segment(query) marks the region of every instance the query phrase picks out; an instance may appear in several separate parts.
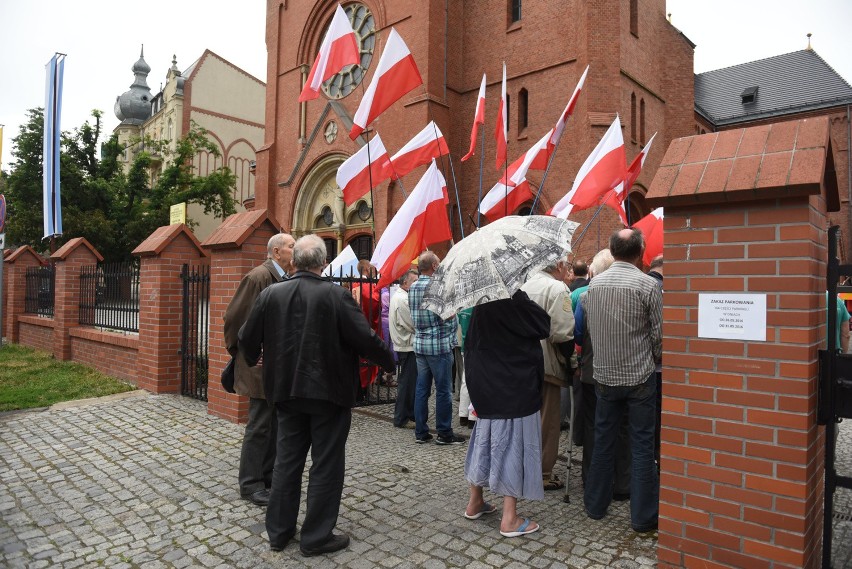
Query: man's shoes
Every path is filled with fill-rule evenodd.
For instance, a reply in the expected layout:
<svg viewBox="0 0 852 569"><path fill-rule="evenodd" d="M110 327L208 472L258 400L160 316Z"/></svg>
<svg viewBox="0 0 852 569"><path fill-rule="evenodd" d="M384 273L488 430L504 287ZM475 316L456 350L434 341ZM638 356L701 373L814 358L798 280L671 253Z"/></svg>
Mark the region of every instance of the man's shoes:
<svg viewBox="0 0 852 569"><path fill-rule="evenodd" d="M265 507L269 504L270 491L267 489L263 489L247 495L242 496L242 498L254 504L260 506Z"/></svg>
<svg viewBox="0 0 852 569"><path fill-rule="evenodd" d="M464 443L466 439L458 435L453 434L448 436L438 435L436 442L437 445L456 445Z"/></svg>
<svg viewBox="0 0 852 569"><path fill-rule="evenodd" d="M270 550L274 552L280 552L284 550L292 538L292 535L282 540L274 542L270 540Z"/></svg>
<svg viewBox="0 0 852 569"><path fill-rule="evenodd" d="M433 436L432 435L427 433L425 436L421 437L416 437L415 443L422 444L428 443L433 440Z"/></svg>
<svg viewBox="0 0 852 569"><path fill-rule="evenodd" d="M630 499L630 494L629 492L625 493L621 493L613 492L612 497L613 501L619 502L626 501Z"/></svg>
<svg viewBox="0 0 852 569"><path fill-rule="evenodd" d="M467 427L468 425L468 417L462 417L459 417L459 425L462 427Z"/></svg>
<svg viewBox="0 0 852 569"><path fill-rule="evenodd" d="M637 527L633 527L633 530L638 533L645 533L654 531L658 529L658 522L654 520L654 522L645 526Z"/></svg>
<svg viewBox="0 0 852 569"><path fill-rule="evenodd" d="M300 550L303 556L307 557L325 554L335 552L348 547L350 543L350 539L348 535L344 534L332 534L331 538L328 541L321 545L311 548L300 546Z"/></svg>

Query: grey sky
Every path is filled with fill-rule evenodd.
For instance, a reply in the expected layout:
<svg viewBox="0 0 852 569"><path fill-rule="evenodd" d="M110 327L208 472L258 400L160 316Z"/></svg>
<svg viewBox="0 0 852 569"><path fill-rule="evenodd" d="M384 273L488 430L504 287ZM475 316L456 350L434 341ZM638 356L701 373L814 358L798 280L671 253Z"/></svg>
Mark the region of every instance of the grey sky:
<svg viewBox="0 0 852 569"><path fill-rule="evenodd" d="M94 108L104 111L104 132L109 133L118 123L112 110L116 96L127 90L133 79L130 68L139 56L140 45L145 43L145 59L152 69L147 82L156 94L175 53L180 70L186 69L207 48L266 82L265 2L261 0L238 2L219 0L149 0L143 3L113 0L0 0L0 75L3 86L0 102L0 124L4 124L2 166L7 169L12 157L12 143L27 109L44 105L44 66L56 50L67 54L61 127L66 131L82 124ZM667 12L673 13L672 23L697 45L695 52L695 72L700 72L803 49L808 31L813 33L812 47L848 81L852 82L852 36L847 28L852 19L852 0L667 0Z"/></svg>

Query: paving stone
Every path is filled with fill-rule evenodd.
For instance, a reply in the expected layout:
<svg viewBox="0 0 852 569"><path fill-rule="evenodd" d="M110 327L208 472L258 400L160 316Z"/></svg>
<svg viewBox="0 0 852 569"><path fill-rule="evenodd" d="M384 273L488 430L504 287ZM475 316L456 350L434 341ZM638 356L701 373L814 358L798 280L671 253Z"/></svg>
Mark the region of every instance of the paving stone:
<svg viewBox="0 0 852 569"><path fill-rule="evenodd" d="M347 472L337 531L347 532L353 539L350 549L331 555L303 559L295 541L281 554L268 551L264 510L240 499L235 485L243 427L208 415L205 403L172 395L150 395L132 399L102 402L75 408L0 415L0 563L1 567L75 567L247 569L291 568L425 568L464 567L468 569L535 567L645 569L656 566L656 538L638 538L630 528L628 503L613 504L607 517L594 523L583 515L579 464L573 463L568 479L571 504L562 502L562 492L548 493L543 501L520 501L519 512L541 524L541 532L509 541L499 535L499 516L470 522L461 516L469 496L463 473L466 446L414 445L412 431L391 427L392 404L356 410L347 447ZM835 567L852 569L852 522L837 523L835 548ZM843 423L837 461L847 474L852 467L852 422ZM834 503L838 512L852 515L852 492L839 490ZM486 499L499 505L502 500L486 491ZM573 460L580 460L582 449L574 449ZM565 461L556 465L564 474Z"/></svg>

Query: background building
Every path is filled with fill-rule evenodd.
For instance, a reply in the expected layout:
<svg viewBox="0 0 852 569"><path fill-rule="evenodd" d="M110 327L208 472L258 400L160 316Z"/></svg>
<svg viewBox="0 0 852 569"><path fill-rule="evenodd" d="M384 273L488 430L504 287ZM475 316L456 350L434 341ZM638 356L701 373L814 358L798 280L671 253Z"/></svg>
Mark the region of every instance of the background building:
<svg viewBox="0 0 852 569"><path fill-rule="evenodd" d="M129 90L116 99L115 114L122 121L114 131L126 149L123 157L125 168L129 168L136 153L145 148L140 141L144 135L158 141L165 141L173 150L175 142L189 130L192 120L208 131L208 138L219 148L220 157L215 157L205 152L196 156L194 166L198 175L204 175L224 165L233 171L237 179L234 191L238 211L244 211L244 204L251 204L254 197L254 176L251 172L257 150L263 142L264 121L265 84L211 51L206 49L198 60L181 73L175 57L166 75L166 83L156 95L152 95L147 84L147 76L150 70L142 54L132 69L136 77ZM205 238L223 221L204 214L201 207L191 203L187 212L188 217L199 223L194 232L201 239ZM152 185L166 164L164 155L154 154L151 175Z"/></svg>
<svg viewBox="0 0 852 569"><path fill-rule="evenodd" d="M714 72L697 76L693 72L693 44L665 18L665 0L627 0L522 2L518 0L469 0L449 3L442 0L363 0L343 3L362 46L361 67L345 70L325 84L325 95L303 104L296 100L338 1L267 0L268 85L266 95L266 134L257 162L257 208L268 208L278 222L296 235L313 232L325 237L330 254L351 243L361 258L370 256L373 221L377 238L403 202L403 189L397 182L385 182L351 208L345 208L334 178L338 166L365 142L362 136L353 143L348 136L353 117L392 27L396 28L410 49L425 82L378 118L370 127L381 135L389 154L393 154L433 118L447 139L454 160L439 164L450 187L450 214L455 240L473 229L479 197L480 146L475 157L462 164L457 159L467 151L478 90L483 72L487 74L486 115L482 191L487 192L503 173L495 169L494 131L503 61L507 65L509 108L509 156L512 161L553 127L586 65L591 65L585 87L554 158L536 212L544 212L570 189L577 171L617 114L621 117L628 164L656 131L657 136L641 175L629 196L629 216L634 221L650 212L643 197L672 139L729 126L705 100L735 96L738 102L743 88L722 80L711 95L701 91ZM848 86L837 75L839 94L830 107L790 107L789 111L739 117L740 122L790 120L790 112L832 112L835 163L848 160L848 143L841 133L850 123L842 112ZM614 212L604 208L574 252L587 259L603 246L619 222ZM772 88L784 90L793 85L783 74L797 75L802 69L784 65L777 72ZM413 188L426 167L420 167L402 180L405 189ZM825 96L827 82L811 83L813 99ZM585 226L595 212L588 209L571 216ZM542 182L542 172L529 173L534 189ZM769 86L759 88L758 98L769 99ZM460 194L457 201L453 186L454 178ZM529 202L518 209L529 211Z"/></svg>

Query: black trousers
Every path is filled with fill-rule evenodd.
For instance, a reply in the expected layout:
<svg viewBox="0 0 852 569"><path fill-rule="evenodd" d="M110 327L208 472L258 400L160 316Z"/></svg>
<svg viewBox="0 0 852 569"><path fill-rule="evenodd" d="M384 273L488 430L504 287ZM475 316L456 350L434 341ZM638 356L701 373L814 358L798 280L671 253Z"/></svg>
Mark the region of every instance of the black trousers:
<svg viewBox="0 0 852 569"><path fill-rule="evenodd" d="M413 351L409 352L397 352L399 360L400 369L397 381L398 385L394 414L394 425L398 427L402 427L409 421L414 421L414 404L417 375L417 370L416 357Z"/></svg>
<svg viewBox="0 0 852 569"><path fill-rule="evenodd" d="M597 403L597 396L595 390L595 384L581 383L582 389L582 406L581 413L583 424L583 445L582 478L585 484L591 463L595 443L595 419ZM629 426L628 417L626 413L619 427L615 448L615 474L613 484L613 494L630 494L631 466L632 456L630 447Z"/></svg>
<svg viewBox="0 0 852 569"><path fill-rule="evenodd" d="M271 544L283 544L295 534L300 503L302 478L308 452L310 449L312 461L308 481L306 514L301 529L300 546L304 548L318 547L330 539L338 517L345 471L345 446L351 424L351 409L338 406L326 401L307 399L295 399L276 405L278 421L278 446L269 504L267 508L266 526Z"/></svg>
<svg viewBox="0 0 852 569"><path fill-rule="evenodd" d="M270 487L271 483L276 454L277 436L277 423L275 415L275 408L264 399L250 398L248 420L246 424L241 453L238 478L241 496L246 496Z"/></svg>

